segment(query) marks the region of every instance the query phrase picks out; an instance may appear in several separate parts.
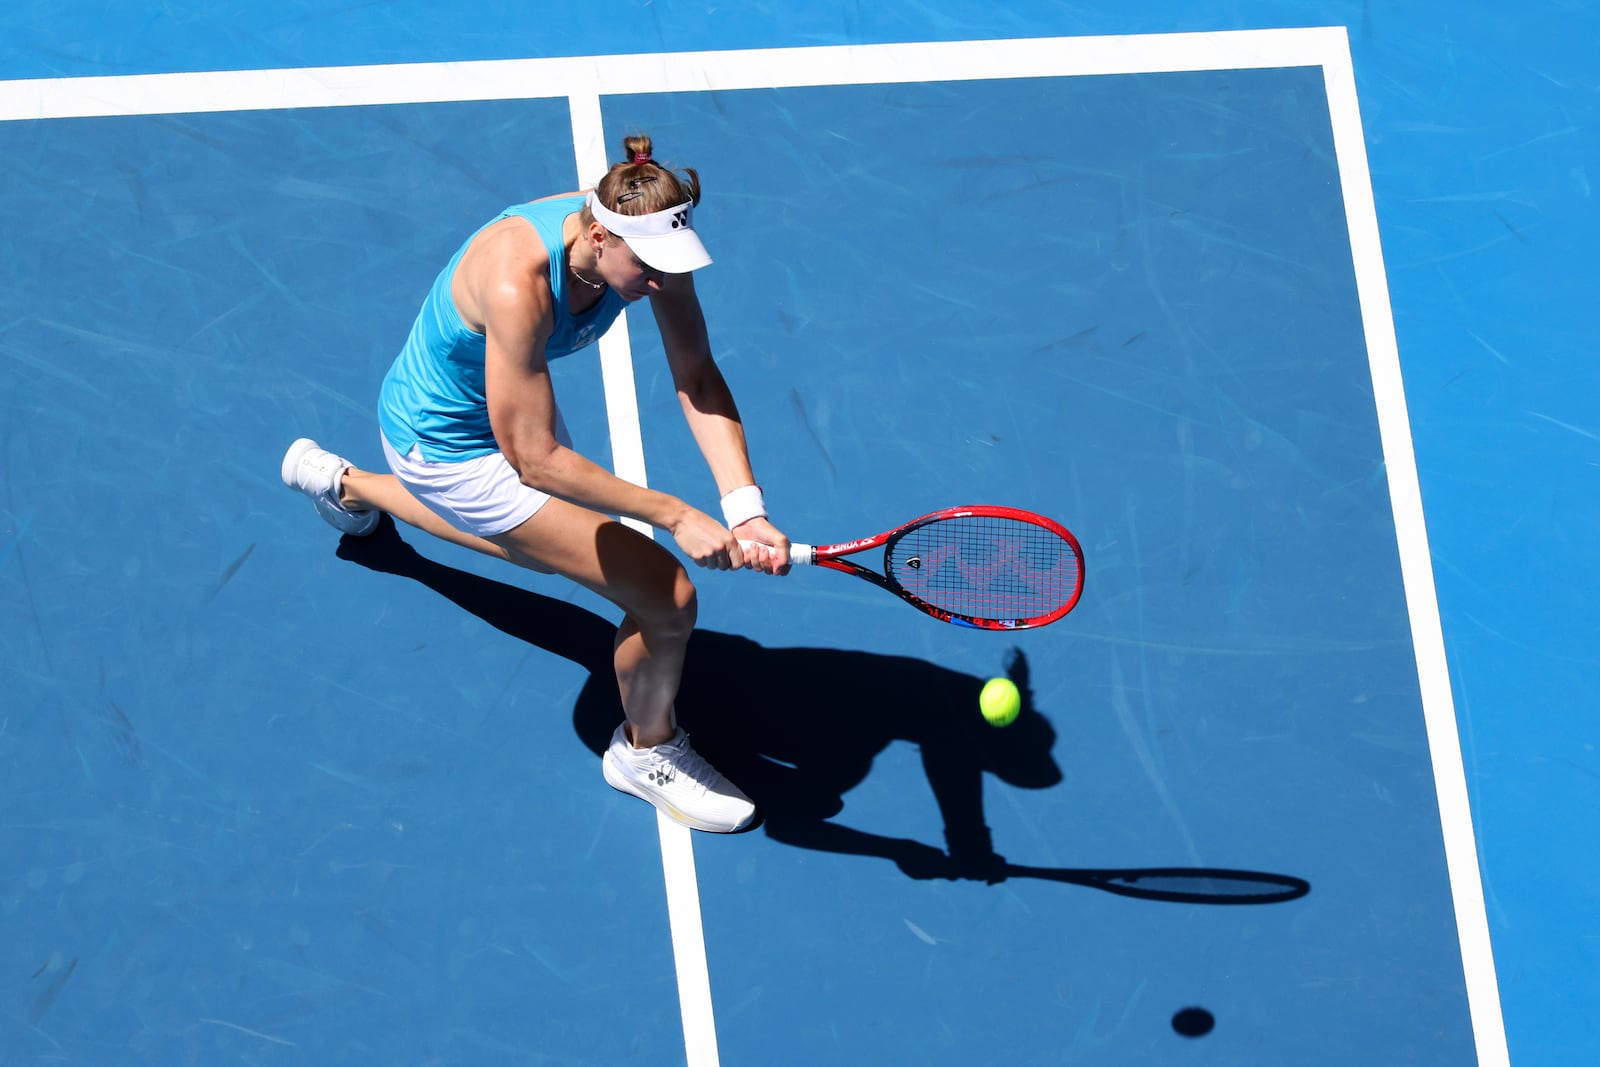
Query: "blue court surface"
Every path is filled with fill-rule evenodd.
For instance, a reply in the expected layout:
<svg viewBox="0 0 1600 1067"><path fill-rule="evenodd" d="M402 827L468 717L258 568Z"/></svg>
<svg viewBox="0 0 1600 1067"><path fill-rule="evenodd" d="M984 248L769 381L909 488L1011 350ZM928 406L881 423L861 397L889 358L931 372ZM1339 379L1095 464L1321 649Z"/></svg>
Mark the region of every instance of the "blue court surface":
<svg viewBox="0 0 1600 1067"><path fill-rule="evenodd" d="M148 7L24 3L0 16L0 349L4 493L0 501L0 1064L1427 1064L1576 1064L1600 1057L1588 1018L1600 991L1594 727L1599 448L1590 255L1596 233L1596 15L1553 1L1516 9L1246 2L1203 16L1162 4L1138 13L954 1L875 13L831 2L800 12L625 3L551 19L508 5L456 19L447 5ZM597 756L621 714L609 665L615 609L585 592L395 527L342 541L277 476L283 449L303 435L380 470L375 391L435 274L467 233L507 205L591 182L635 129L705 182L698 224L716 260L696 281L776 522L797 541L849 540L954 503L1006 503L1054 515L1083 541L1089 576L1081 605L1055 626L1000 635L945 626L837 573L697 574L701 618L677 706L697 746L762 805L761 826L730 838L689 833L603 783ZM598 348L554 365L557 392L580 451L715 513L715 488L683 423L649 310L640 306ZM1022 719L998 730L978 717L978 687L1008 672L1028 695Z"/></svg>

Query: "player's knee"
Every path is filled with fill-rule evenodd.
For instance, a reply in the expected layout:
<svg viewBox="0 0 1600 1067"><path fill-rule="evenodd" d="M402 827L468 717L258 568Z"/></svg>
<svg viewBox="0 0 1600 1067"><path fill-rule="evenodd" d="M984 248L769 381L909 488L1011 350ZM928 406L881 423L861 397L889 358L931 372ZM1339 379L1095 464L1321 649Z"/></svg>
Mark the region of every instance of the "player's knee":
<svg viewBox="0 0 1600 1067"><path fill-rule="evenodd" d="M685 636L694 629L697 621L698 607L698 596L696 588L685 570L680 566L674 578L671 601L671 624L676 634Z"/></svg>
<svg viewBox="0 0 1600 1067"><path fill-rule="evenodd" d="M649 598L649 602L635 611L635 615L642 629L654 637L670 640L685 639L693 630L697 620L698 604L697 592L685 569L680 565L675 565L669 581L663 584L660 595Z"/></svg>

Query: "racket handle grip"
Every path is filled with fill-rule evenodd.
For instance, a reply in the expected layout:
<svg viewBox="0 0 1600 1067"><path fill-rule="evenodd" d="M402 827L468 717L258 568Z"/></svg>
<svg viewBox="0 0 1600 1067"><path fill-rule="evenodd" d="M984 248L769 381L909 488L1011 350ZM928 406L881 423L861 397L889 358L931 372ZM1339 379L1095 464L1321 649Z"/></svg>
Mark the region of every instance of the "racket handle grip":
<svg viewBox="0 0 1600 1067"><path fill-rule="evenodd" d="M791 543L790 562L792 566L815 564L814 546L796 543ZM750 549L756 547L771 547L755 541L740 539L741 549Z"/></svg>

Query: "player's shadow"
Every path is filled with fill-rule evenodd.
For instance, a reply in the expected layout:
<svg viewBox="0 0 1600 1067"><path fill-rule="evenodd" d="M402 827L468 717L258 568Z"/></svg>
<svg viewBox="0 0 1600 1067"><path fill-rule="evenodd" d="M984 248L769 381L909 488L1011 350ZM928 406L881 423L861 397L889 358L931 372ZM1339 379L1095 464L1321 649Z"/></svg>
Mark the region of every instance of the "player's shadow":
<svg viewBox="0 0 1600 1067"><path fill-rule="evenodd" d="M983 809L983 775L988 773L1018 788L1045 789L1063 780L1052 754L1055 730L1032 705L1026 660L1014 653L1008 671L1025 697L1018 721L1001 730L987 725L975 711L981 679L912 658L824 648L768 648L742 637L700 629L692 639L677 705L680 724L693 734L696 749L751 796L763 814L760 826L771 839L800 847L891 860L910 877L1000 881L1009 877L1029 877L1080 885L1142 899L1221 904L1272 903L1306 895L1310 884L1293 876L1214 868L1077 869L1033 867L1009 863L994 850ZM570 660L590 672L572 712L576 734L593 753L601 753L622 717L611 661L615 623L579 606L437 563L415 552L385 516L376 534L341 540L338 555L369 568L414 579L508 635ZM929 791L944 821L944 846L876 833L839 822L847 793L866 779L876 758L895 740L917 746Z"/></svg>

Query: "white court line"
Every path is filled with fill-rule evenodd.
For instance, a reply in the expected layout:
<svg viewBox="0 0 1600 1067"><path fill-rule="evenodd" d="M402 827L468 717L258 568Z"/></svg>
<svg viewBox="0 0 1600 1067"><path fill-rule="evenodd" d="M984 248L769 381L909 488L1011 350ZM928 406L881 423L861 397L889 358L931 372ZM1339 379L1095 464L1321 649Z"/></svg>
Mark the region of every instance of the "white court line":
<svg viewBox="0 0 1600 1067"><path fill-rule="evenodd" d="M1181 34L834 47L290 69L0 81L0 120L210 112L501 99L558 98L640 93L905 82L923 82L1318 65L1348 44L1341 28Z"/></svg>
<svg viewBox="0 0 1600 1067"><path fill-rule="evenodd" d="M1322 64L1384 455L1438 803L1469 1004L1480 1066L1505 1067L1509 1058L1458 731L1403 382L1351 57L1346 43Z"/></svg>
<svg viewBox="0 0 1600 1067"><path fill-rule="evenodd" d="M601 95L904 82L926 82L1312 66L1323 69L1375 395L1479 1065L1501 1067L1509 1062L1447 664L1347 34L1343 27L1205 33L832 47L151 75L0 82L0 121L501 99L569 98L581 175L597 175L605 160L598 101ZM662 843L676 953L699 953L677 963L691 1067L717 1062L698 902L673 901L673 883L694 885L690 832L662 821ZM644 465L625 324L601 341L601 360L619 474L643 481Z"/></svg>
<svg viewBox="0 0 1600 1067"><path fill-rule="evenodd" d="M656 812L687 1067L720 1067L691 830ZM619 317L598 343L614 470L618 476L642 486L648 484L626 315ZM579 188L592 188L604 174L608 165L599 95L585 93L568 96ZM649 536L654 536L649 524L625 517L622 521Z"/></svg>

